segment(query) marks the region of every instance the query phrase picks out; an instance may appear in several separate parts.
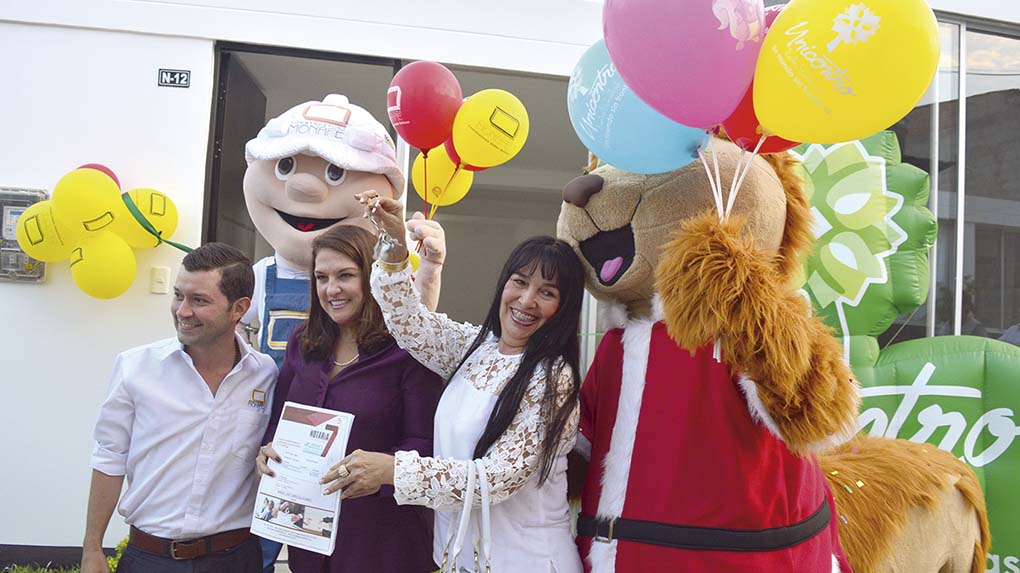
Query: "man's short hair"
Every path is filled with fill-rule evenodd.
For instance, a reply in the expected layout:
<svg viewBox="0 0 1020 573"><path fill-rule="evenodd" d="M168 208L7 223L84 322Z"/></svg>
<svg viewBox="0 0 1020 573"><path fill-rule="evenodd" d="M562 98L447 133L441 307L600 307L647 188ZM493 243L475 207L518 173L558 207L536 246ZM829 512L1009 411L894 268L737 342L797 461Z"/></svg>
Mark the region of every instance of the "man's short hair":
<svg viewBox="0 0 1020 573"><path fill-rule="evenodd" d="M213 242L201 246L186 255L183 260L183 266L188 272L219 270L221 274L219 285L220 290L230 303L244 297L252 298L254 289L254 274L251 261L242 251L228 244Z"/></svg>

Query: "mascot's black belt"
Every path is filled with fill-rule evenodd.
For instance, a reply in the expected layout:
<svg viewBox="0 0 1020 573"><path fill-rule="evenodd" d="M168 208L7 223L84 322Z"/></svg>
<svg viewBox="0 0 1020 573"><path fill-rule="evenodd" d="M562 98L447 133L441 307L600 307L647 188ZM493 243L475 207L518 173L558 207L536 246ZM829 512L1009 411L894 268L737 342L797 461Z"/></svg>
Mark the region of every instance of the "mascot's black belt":
<svg viewBox="0 0 1020 573"><path fill-rule="evenodd" d="M829 523L831 512L827 501L823 501L821 507L808 518L792 525L760 530L741 530L675 525L648 521L619 518L608 520L582 514L578 521L578 536L593 536L596 542L607 542L618 540L635 542L682 549L754 552L779 550L795 546L808 540L825 530Z"/></svg>

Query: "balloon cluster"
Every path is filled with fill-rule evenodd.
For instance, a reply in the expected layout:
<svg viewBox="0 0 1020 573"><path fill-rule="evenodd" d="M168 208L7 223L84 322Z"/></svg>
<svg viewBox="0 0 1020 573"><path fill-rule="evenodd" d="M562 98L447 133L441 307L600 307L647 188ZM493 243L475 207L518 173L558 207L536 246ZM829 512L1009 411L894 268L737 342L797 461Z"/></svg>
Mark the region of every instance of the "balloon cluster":
<svg viewBox="0 0 1020 573"><path fill-rule="evenodd" d="M16 237L20 247L27 255L39 261L54 262L69 259L72 278L82 291L96 298L109 299L121 295L131 286L137 270L133 248L152 248L163 242L176 230L178 219L177 208L168 196L154 189L140 188L121 193L120 182L111 169L99 164L86 164L64 175L54 187L51 199L34 203L22 213L16 224Z"/></svg>
<svg viewBox="0 0 1020 573"><path fill-rule="evenodd" d="M606 0L603 15L604 38L585 53L573 72L568 89L568 109L572 125L586 147L609 164L635 173L659 173L683 167L698 158L706 133L722 129L742 149L756 153L780 152L803 142L828 144L862 138L883 130L909 113L926 91L938 66L939 48L937 21L925 0L797 0L765 10L761 0Z"/></svg>
<svg viewBox="0 0 1020 573"><path fill-rule="evenodd" d="M451 205L462 199L468 192L473 182L474 173L508 162L522 149L528 137L530 125L527 110L521 101L511 93L500 89L485 89L465 99L458 81L450 70L436 62L418 61L405 66L393 77L387 95L388 116L397 133L420 152L412 167L412 182L416 192L425 200L427 217L431 218L438 207Z"/></svg>

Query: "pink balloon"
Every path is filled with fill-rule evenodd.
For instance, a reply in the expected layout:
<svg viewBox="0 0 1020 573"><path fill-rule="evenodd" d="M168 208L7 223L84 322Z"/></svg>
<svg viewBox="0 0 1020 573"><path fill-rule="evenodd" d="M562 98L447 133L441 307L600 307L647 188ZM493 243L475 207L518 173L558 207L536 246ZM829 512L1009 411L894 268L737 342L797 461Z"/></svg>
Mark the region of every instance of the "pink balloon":
<svg viewBox="0 0 1020 573"><path fill-rule="evenodd" d="M707 128L720 124L736 109L752 80L759 51L765 34L763 0L606 0L603 13L604 35L612 61L627 85L644 101L660 113L687 126Z"/></svg>

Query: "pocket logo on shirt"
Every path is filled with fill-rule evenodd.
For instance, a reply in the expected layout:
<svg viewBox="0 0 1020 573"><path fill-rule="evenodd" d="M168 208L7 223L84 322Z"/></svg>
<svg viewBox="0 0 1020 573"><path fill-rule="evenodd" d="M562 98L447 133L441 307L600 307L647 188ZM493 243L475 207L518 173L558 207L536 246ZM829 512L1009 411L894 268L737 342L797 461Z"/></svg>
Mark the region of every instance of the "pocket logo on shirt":
<svg viewBox="0 0 1020 573"><path fill-rule="evenodd" d="M251 397L248 403L248 406L253 409L260 411L264 411L266 406L266 391L261 389L253 389Z"/></svg>

